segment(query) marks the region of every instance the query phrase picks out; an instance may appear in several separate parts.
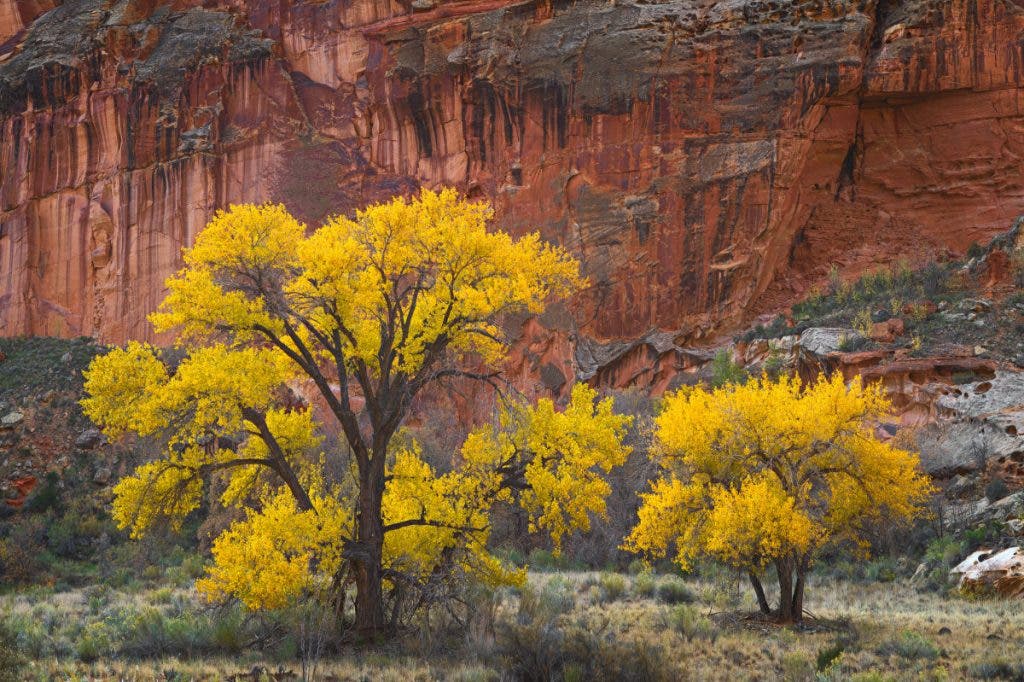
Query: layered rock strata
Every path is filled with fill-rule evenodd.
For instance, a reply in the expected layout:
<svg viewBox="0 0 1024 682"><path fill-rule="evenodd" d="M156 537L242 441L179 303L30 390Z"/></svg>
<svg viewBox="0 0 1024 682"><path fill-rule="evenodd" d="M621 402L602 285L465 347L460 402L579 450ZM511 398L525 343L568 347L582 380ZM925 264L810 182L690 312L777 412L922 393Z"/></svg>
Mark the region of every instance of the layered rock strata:
<svg viewBox="0 0 1024 682"><path fill-rule="evenodd" d="M802 296L836 263L851 272L901 257L924 259L1000 232L1024 209L1024 74L1024 3L1019 0L714 0L627 1L361 0L298 1L0 0L0 334L93 335L110 342L153 337L144 316L162 299L164 279L180 265L179 255L216 208L238 201L280 200L309 222L422 186L454 185L471 196L493 200L501 227L516 232L536 230L580 256L592 284L551 327L528 321L514 371L535 377L556 394L577 377L618 385L665 386L670 375L699 364L687 347Z"/></svg>

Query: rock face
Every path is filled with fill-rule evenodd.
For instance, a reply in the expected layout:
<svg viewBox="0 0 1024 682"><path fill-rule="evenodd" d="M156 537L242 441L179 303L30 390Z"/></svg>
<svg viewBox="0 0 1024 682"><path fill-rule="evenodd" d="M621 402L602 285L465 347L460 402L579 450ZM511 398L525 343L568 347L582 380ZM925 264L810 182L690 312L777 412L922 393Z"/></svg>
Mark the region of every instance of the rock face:
<svg viewBox="0 0 1024 682"><path fill-rule="evenodd" d="M1024 73L1024 2L1017 0L698 0L597 2L464 0L409 3L405 0L243 1L0 0L0 334L94 335L111 342L153 336L144 317L162 299L164 279L180 265L179 255L216 208L239 201L278 200L309 221L421 186L448 184L495 203L501 227L517 232L536 229L581 257L593 286L571 304L574 349L527 329L550 390L558 392L568 371L621 383L656 384L691 361L682 347L806 294L834 262L853 270L902 256L923 259L998 233L1024 208Z"/></svg>

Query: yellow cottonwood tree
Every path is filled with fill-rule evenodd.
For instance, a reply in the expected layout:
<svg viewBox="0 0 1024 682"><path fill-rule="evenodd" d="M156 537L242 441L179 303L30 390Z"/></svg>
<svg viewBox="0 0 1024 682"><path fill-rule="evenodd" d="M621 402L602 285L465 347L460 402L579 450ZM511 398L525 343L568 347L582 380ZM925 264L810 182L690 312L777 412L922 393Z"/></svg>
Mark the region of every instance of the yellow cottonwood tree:
<svg viewBox="0 0 1024 682"><path fill-rule="evenodd" d="M499 501L521 504L535 528L550 533L557 543L568 530L587 527L590 514L603 514L608 488L601 476L629 455L622 441L629 419L618 415L590 389L577 387L564 411L545 400L532 407L507 407L497 425L473 431L445 474L436 472L421 456L416 445L392 446L415 395L445 376L492 381L508 346L498 322L506 314L541 312L548 300L568 295L582 284L576 260L533 234L517 240L486 228L492 212L485 204L466 202L454 190L422 191L416 198L371 206L351 218L335 217L311 232L279 206L235 206L217 214L184 255L185 267L168 281L169 294L151 319L158 332L174 332L185 357L172 366L157 349L135 342L96 359L86 374L85 412L111 435L127 432L165 437L165 456L140 468L115 486L114 518L137 537L162 517L177 523L200 505L210 477L225 481L221 504L243 506L246 515L213 542L214 565L198 586L211 597L236 597L252 608L278 608L312 589L333 589L342 598L354 586L356 626L367 635L390 628L410 596L455 573L465 573L496 584L521 580L486 551L490 509ZM310 386L343 437L342 445L328 447L310 405L295 394L299 387Z"/></svg>
<svg viewBox="0 0 1024 682"><path fill-rule="evenodd" d="M867 522L885 518L903 522L919 514L932 486L918 470L918 456L877 440L871 426L890 409L879 385L864 387L858 378L847 385L839 374L804 386L798 378L758 379L742 385L730 384L718 389L686 388L666 397L663 410L656 420L656 445L652 456L658 458L663 474L642 497L639 520L623 547L660 558L674 548L676 562L685 569L700 554L748 572L762 612L772 612L760 580L766 568L774 566L781 592L777 616L784 621L802 620L806 574L815 556L826 547L849 543L859 550L867 550L863 532Z"/></svg>

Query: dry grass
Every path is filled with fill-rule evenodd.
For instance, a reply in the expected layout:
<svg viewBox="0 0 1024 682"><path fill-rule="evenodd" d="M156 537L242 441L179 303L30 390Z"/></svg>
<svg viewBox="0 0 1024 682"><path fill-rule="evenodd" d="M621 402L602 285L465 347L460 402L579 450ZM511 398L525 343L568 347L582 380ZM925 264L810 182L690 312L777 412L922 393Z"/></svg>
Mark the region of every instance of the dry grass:
<svg viewBox="0 0 1024 682"><path fill-rule="evenodd" d="M502 594L492 623L469 634L464 641L435 646L422 645L431 632L422 631L384 649L354 651L343 657L324 661L318 680L512 680L508 671L515 653L503 638L503 624L527 629L547 626L557 632L587 632L594 642L641 643L660 656L657 660L669 679L722 680L813 680L996 679L1010 675L1024 645L1024 610L1019 602L981 601L918 592L904 583L859 584L829 579L814 580L808 595L808 611L815 616L805 629L782 627L740 615L755 609L744 583L689 581L680 589L680 579L666 576L620 576L584 572L532 574L527 595L509 591ZM280 669L300 671L297 661L271 662L257 651L237 655L184 660L170 658L152 661L111 660L83 663L70 653L33 661L27 680L228 680L259 667L275 673ZM0 609L9 614L36 617L58 612L57 637L83 628L112 605L139 605L195 599L188 590L152 591L135 594L110 593L102 609L85 592L0 596ZM559 668L567 679L587 679L572 662ZM665 603L658 594L679 594L681 589L695 599ZM673 590L658 589L672 581Z"/></svg>

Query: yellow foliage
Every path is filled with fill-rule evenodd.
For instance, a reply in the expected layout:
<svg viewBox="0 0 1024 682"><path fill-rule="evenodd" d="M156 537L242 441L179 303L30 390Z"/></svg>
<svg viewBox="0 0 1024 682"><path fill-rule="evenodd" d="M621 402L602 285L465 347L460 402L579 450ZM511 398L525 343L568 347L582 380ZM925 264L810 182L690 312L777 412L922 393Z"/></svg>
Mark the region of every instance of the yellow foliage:
<svg viewBox="0 0 1024 682"><path fill-rule="evenodd" d="M115 501L112 514L119 527L128 530L133 538L139 538L160 517L169 517L173 527L178 528L186 515L198 507L201 502L202 482L193 471L174 462L156 461L138 467L132 476L124 478L114 487Z"/></svg>
<svg viewBox="0 0 1024 682"><path fill-rule="evenodd" d="M557 545L573 529L588 529L591 514L605 514L606 472L624 461L630 450L620 443L630 419L612 414L610 400L599 401L591 388L576 386L564 411L549 401L503 411L498 427L475 430L441 474L425 461L415 443L402 449L387 446L417 390L434 379L501 362L508 345L498 321L503 314L541 312L549 298L568 295L583 283L576 260L534 234L518 239L486 229L493 211L485 204L464 201L454 190L424 191L411 200L395 199L308 230L279 205L237 206L218 212L184 255L185 267L166 282L170 293L150 319L158 332L175 332L181 360L175 364L149 345L133 343L96 359L86 373L85 413L113 436L128 432L161 438L168 446L159 460L141 466L115 486L114 518L136 538L162 517L177 525L201 504L204 484L213 476L222 479L221 505L244 508L246 516L214 540L213 565L198 586L211 599L235 597L251 608L278 608L347 574L344 551L349 542L364 548L360 487L382 491L369 514L378 517L384 533L380 567L386 575L421 582L436 578L438 569L461 571L493 585L522 582L524 573L508 569L487 551L491 508L498 502L520 504L529 514L531 528L549 533ZM291 389L299 383L314 387L349 446L325 451L321 427Z"/></svg>
<svg viewBox="0 0 1024 682"><path fill-rule="evenodd" d="M880 386L865 386L856 378L848 387L839 374L805 387L798 378L762 379L711 391L689 387L666 397L662 413L656 418L657 453L664 475L643 498L638 523L623 545L629 550L663 556L674 543L679 564L686 568L695 556L704 554L735 566L756 570L779 558L807 559L827 544L848 541L861 544L863 524L870 519L908 520L918 514L932 487L918 469L918 456L877 440L871 427L890 410Z"/></svg>
<svg viewBox="0 0 1024 682"><path fill-rule="evenodd" d="M372 373L398 371L411 375L421 368L429 349L442 340L453 351L477 354L489 363L500 360L506 343L493 318L502 312L539 312L549 297L567 295L581 285L577 262L560 249L543 243L535 233L516 240L501 232L488 232L486 226L493 213L486 204L465 202L453 189L436 192L424 190L413 200L398 199L357 212L355 219L335 217L310 234L280 206L234 206L217 214L186 254L186 268L167 282L171 292L151 319L158 331L177 330L183 338L197 341L225 335L242 342L267 329L286 346L294 346L291 337L337 339L348 362L362 361ZM268 309L267 290L275 292L274 309Z"/></svg>
<svg viewBox="0 0 1024 682"><path fill-rule="evenodd" d="M305 591L318 587L316 581L330 582L341 565L341 539L351 534L351 514L332 496L314 496L315 511L302 511L297 508L294 498L283 489L269 496L259 511L250 510L245 520L236 522L216 539L212 548L214 563L208 570L208 575L197 582L197 588L211 600L219 600L229 596L237 598L251 609L275 609L285 607Z"/></svg>

